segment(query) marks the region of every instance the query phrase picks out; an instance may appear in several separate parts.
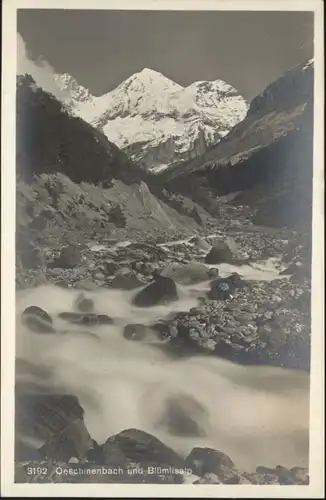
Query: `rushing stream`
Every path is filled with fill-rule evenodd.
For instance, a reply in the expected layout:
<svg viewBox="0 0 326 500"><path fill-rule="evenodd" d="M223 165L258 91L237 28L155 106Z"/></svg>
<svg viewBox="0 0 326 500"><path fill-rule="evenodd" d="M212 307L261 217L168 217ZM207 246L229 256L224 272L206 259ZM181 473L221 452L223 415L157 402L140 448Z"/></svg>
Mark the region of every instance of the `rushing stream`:
<svg viewBox="0 0 326 500"><path fill-rule="evenodd" d="M305 372L265 366L242 366L212 356L175 359L150 344L126 340L122 334L124 326L129 323L151 324L175 311L186 311L198 304L197 299L208 287L208 282L186 287L178 286L179 300L168 305L145 308L137 308L131 304L131 298L137 292L103 289L86 293L94 300L98 312L107 314L114 319L114 325L90 327L84 327L92 336L79 327L71 325L58 318L59 312L72 310L78 291L52 286L42 286L17 293L17 325L16 342L17 358L27 361L30 365L42 370L39 375L32 369L29 374L16 373L18 379L29 380L47 391L58 389L77 396L85 411L85 421L90 434L100 443L112 435L127 428L138 428L151 433L185 456L194 446L208 446L226 452L240 468L253 471L258 464L273 467L278 464L290 467L308 464L309 394L309 375ZM37 305L51 314L58 334L39 335L28 331L19 320L20 314L28 305ZM279 263L271 260L252 266L219 266L221 275L236 271L247 279L275 279L279 270ZM183 413L195 421L199 430L198 435L183 435L182 428L178 431L167 426L165 415L174 400Z"/></svg>

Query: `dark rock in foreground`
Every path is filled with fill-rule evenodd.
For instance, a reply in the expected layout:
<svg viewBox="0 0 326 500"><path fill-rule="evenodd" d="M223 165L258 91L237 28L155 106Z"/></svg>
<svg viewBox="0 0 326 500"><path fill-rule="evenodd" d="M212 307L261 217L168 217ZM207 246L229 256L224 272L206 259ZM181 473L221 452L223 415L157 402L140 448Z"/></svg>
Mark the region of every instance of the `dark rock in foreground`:
<svg viewBox="0 0 326 500"><path fill-rule="evenodd" d="M169 463L170 467L180 468L184 467L184 459L178 454L155 437L148 433L137 429L128 429L108 439L103 446L105 464L121 464L121 460L133 462L140 464L144 463L159 466Z"/></svg>
<svg viewBox="0 0 326 500"><path fill-rule="evenodd" d="M160 304L164 304L178 299L178 295L176 286L174 281L170 278L168 278L155 274L155 281L149 285L139 292L133 300L133 304L139 307L147 307L156 305Z"/></svg>
<svg viewBox="0 0 326 500"><path fill-rule="evenodd" d="M50 315L45 311L41 308L37 306L29 306L23 311L22 316L22 322L32 331L38 333L52 333L55 331L52 325L53 321Z"/></svg>
<svg viewBox="0 0 326 500"><path fill-rule="evenodd" d="M192 470L194 474L200 477L207 473L213 473L217 474L221 468L221 467L225 467L229 469L234 469L235 467L234 463L228 456L221 452L217 450L209 448L193 448L188 456L185 461L186 466Z"/></svg>
<svg viewBox="0 0 326 500"><path fill-rule="evenodd" d="M53 321L51 317L46 311L41 308L37 306L28 306L21 315L24 317L29 315L33 315L37 316L44 321L50 324L52 324Z"/></svg>
<svg viewBox="0 0 326 500"><path fill-rule="evenodd" d="M45 443L38 450L42 457L49 460L68 461L72 457L76 457L84 461L88 451L92 446L92 440L85 426L83 418L84 410L80 405L76 397L69 395L42 395L25 392L21 387L16 387L16 397L15 418L16 432L22 435L32 437ZM15 460L20 460L23 458L18 455Z"/></svg>

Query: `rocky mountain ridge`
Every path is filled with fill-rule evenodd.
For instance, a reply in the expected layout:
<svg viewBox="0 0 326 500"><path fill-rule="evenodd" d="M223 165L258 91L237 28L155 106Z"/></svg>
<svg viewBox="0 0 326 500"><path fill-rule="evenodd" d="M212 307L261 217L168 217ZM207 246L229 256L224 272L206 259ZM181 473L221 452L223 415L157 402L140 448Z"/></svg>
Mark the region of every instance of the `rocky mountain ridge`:
<svg viewBox="0 0 326 500"><path fill-rule="evenodd" d="M72 100L72 106L74 101L85 102L89 101L94 99L89 90L82 86L78 84L78 82L67 73L63 73L61 74L54 74L54 80L59 89L67 93L67 98Z"/></svg>
<svg viewBox="0 0 326 500"><path fill-rule="evenodd" d="M266 214L270 210L270 217L261 216L261 222L270 224L296 224L302 218L310 224L310 208L312 196L313 120L313 59L290 70L270 85L252 101L245 119L236 125L227 136L203 155L186 164L182 164L160 175L159 181L169 189L189 194L194 199L207 199L216 200L218 196L242 192L237 198L240 204L245 205L249 201L253 210L260 209ZM298 204L293 200L302 201L302 207L298 211ZM278 215L272 216L279 205Z"/></svg>

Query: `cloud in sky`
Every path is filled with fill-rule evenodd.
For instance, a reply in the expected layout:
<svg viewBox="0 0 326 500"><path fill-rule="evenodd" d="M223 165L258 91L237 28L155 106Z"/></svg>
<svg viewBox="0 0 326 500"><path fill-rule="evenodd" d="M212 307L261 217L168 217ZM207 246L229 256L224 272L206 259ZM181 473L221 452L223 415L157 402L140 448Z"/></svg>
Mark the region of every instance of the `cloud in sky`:
<svg viewBox="0 0 326 500"><path fill-rule="evenodd" d="M24 74L28 74L32 76L37 85L41 87L48 92L55 95L58 99L63 100L69 99L68 93L65 92L58 88L54 80L55 70L42 56L35 61L33 60L31 55L28 50L25 42L21 35L17 33L17 74L21 75Z"/></svg>

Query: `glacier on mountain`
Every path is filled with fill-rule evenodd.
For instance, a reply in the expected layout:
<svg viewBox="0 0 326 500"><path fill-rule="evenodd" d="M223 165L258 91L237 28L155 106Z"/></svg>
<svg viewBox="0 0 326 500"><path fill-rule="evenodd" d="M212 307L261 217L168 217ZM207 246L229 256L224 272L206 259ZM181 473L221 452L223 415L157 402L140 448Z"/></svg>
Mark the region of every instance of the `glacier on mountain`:
<svg viewBox="0 0 326 500"><path fill-rule="evenodd" d="M215 144L239 122L245 118L249 105L232 86L220 80L195 82L185 88L154 70L145 68L128 78L113 90L99 97L94 96L86 89L78 84L75 79L66 74L54 76L55 81L59 88L69 93L68 108L87 122L102 130L109 139L128 154L135 162L148 171L155 173L204 153L206 149Z"/></svg>

